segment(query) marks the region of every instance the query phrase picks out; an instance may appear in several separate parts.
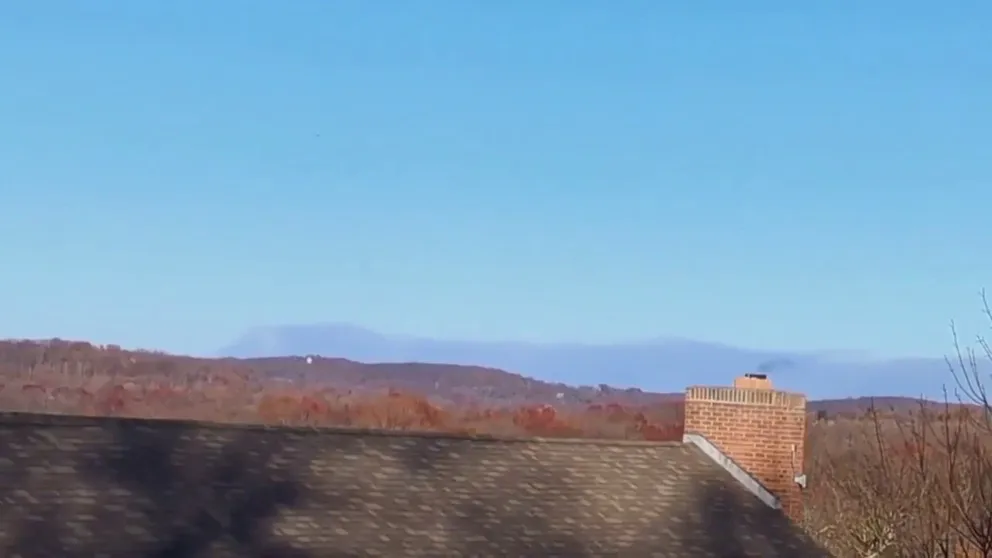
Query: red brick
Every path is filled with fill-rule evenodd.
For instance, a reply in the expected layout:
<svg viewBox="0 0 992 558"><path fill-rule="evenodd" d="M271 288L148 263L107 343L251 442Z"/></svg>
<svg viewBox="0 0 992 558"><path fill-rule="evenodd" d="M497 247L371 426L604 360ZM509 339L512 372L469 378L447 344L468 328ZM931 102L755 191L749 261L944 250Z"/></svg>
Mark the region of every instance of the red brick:
<svg viewBox="0 0 992 558"><path fill-rule="evenodd" d="M734 385L743 386L764 385L768 387L717 387L695 386L687 389L685 412L685 432L703 435L763 484L770 491L779 498L786 513L795 519L801 517L802 509L800 488L794 481L795 476L804 472L803 462L806 420L806 399L803 395L773 390L769 382L752 382L739 379Z"/></svg>

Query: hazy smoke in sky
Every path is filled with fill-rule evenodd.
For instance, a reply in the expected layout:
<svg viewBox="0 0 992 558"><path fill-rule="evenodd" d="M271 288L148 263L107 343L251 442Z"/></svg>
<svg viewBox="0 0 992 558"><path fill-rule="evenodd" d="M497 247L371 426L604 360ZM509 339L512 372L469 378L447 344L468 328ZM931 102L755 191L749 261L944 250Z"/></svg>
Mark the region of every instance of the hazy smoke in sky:
<svg viewBox="0 0 992 558"><path fill-rule="evenodd" d="M763 373L767 374L773 371L795 366L795 363L791 360L787 358L779 358L765 361L761 363L757 366L757 371Z"/></svg>

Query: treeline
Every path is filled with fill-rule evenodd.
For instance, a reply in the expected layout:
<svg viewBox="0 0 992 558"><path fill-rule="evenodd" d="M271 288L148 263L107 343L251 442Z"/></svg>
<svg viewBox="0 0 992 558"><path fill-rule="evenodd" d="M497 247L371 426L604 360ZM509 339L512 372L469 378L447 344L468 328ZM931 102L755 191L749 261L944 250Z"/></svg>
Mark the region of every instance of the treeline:
<svg viewBox="0 0 992 558"><path fill-rule="evenodd" d="M490 406L483 403L454 405L432 401L425 395L390 389L380 390L335 387L310 380L283 381L235 359L199 359L152 352L123 351L117 347L99 347L84 343L57 340L43 343L22 341L0 343L0 400L2 409L109 416L130 416L297 425L423 430L513 436L526 436L668 440L682 439L682 403L635 407L612 403L598 404Z"/></svg>

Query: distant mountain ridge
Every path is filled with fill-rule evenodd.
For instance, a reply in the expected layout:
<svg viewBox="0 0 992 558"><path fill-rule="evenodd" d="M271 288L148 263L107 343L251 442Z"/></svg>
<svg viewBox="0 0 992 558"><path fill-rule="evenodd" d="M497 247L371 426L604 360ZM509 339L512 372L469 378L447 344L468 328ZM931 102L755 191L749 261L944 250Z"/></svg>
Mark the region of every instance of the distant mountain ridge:
<svg viewBox="0 0 992 558"><path fill-rule="evenodd" d="M153 404L163 393L175 395L174 387L192 396L191 401L222 403L227 397L250 396L271 389L273 394L300 393L358 395L409 394L446 407L489 411L550 404L561 410L581 412L618 406L630 409L668 411L672 420L679 418L678 404L684 401L684 390L672 393L655 393L634 388L616 389L606 385L581 387L545 382L494 368L448 364L404 363L366 364L339 358L289 356L246 359L197 357L142 350L131 351L115 345L96 345L83 341L52 339L28 340L0 340L0 408L14 409L43 393L45 408L52 409L61 404L92 411L86 399L73 399L82 393L100 400L151 389L144 404ZM902 412L919 408L919 402L913 398L885 397L809 401L808 410L817 414L858 416L874 404L878 409Z"/></svg>
<svg viewBox="0 0 992 558"><path fill-rule="evenodd" d="M815 399L838 399L869 396L884 396L941 398L944 384L953 391L954 380L944 360L921 358L879 360L848 352L800 352L751 350L723 344L679 339L666 339L624 344L596 345L574 343L488 342L433 339L404 335L387 335L349 324L334 323L253 328L219 352L218 356L250 358L314 354L368 363L396 363L413 362L491 367L531 377L541 381L576 386L605 384L660 393L681 392L686 385L699 384L723 385L742 372L762 370L770 374L777 388L804 392ZM989 367L983 362L981 373L987 376Z"/></svg>

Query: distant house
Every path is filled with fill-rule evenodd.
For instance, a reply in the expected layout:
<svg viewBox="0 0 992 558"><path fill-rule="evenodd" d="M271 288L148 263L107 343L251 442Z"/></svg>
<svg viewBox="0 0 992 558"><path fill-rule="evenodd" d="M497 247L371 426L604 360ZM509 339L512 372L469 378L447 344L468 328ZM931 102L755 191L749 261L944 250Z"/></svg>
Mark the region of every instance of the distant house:
<svg viewBox="0 0 992 558"><path fill-rule="evenodd" d="M686 393L686 435L680 443L579 440L518 439L401 432L226 425L177 421L72 417L35 414L0 414L0 499L4 504L0 524L0 547L10 556L282 556L306 558L366 556L397 557L674 557L827 557L789 518L801 515L806 398L774 390L764 376L740 377L733 387L690 387Z"/></svg>

